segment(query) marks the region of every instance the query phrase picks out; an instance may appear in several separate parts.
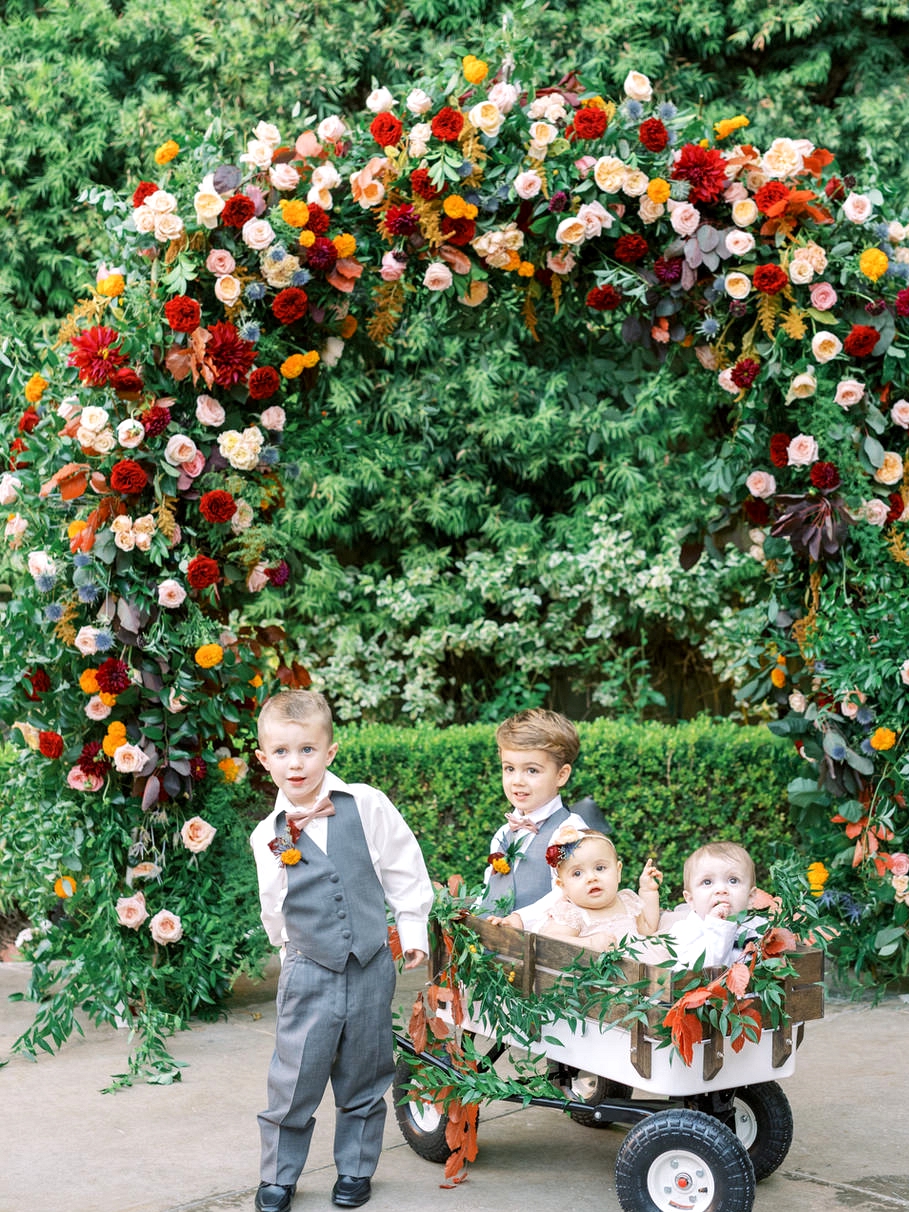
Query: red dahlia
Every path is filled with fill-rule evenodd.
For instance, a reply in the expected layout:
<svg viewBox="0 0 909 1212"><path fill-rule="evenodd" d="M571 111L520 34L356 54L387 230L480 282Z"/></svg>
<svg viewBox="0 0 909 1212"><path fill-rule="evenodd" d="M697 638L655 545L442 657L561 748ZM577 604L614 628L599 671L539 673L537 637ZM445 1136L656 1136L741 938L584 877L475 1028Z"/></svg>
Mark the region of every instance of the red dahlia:
<svg viewBox="0 0 909 1212"><path fill-rule="evenodd" d="M187 579L193 589L200 590L215 584L221 579L220 569L216 561L204 555L196 555L189 563L187 570Z"/></svg>
<svg viewBox="0 0 909 1212"><path fill-rule="evenodd" d="M63 738L60 734L52 731L39 731L39 751L45 756L52 759L57 759L62 755L64 746Z"/></svg>
<svg viewBox="0 0 909 1212"><path fill-rule="evenodd" d="M390 233L396 236L406 236L411 234L417 229L418 221L416 213L412 204L406 203L401 205L389 206L385 214L384 221L386 227Z"/></svg>
<svg viewBox="0 0 909 1212"><path fill-rule="evenodd" d="M413 171L410 176L411 186L415 195L429 201L434 199L439 196L440 191L436 189L431 180L428 169L420 168Z"/></svg>
<svg viewBox="0 0 909 1212"><path fill-rule="evenodd" d="M307 251L307 262L310 268L322 271L329 272L333 269L338 257L337 250L331 240L324 236L318 236L314 242Z"/></svg>
<svg viewBox="0 0 909 1212"><path fill-rule="evenodd" d="M672 170L673 179L688 181L690 185L688 200L693 204L714 202L722 195L727 183L725 162L720 152L715 149L702 147L696 144L689 143L684 145Z"/></svg>
<svg viewBox="0 0 909 1212"><path fill-rule="evenodd" d="M209 338L206 348L206 356L213 368L216 385L223 387L232 387L245 378L255 359L255 348L254 344L241 338L234 325L228 322L219 322L208 328Z"/></svg>
<svg viewBox="0 0 909 1212"><path fill-rule="evenodd" d="M833 489L840 484L840 475L835 465L829 462L819 461L812 465L810 472L810 479L813 486L823 490Z"/></svg>
<svg viewBox="0 0 909 1212"><path fill-rule="evenodd" d="M139 415L139 420L145 429L147 438L152 438L163 432L171 422L171 411L166 405L155 403Z"/></svg>
<svg viewBox="0 0 909 1212"><path fill-rule="evenodd" d="M403 126L400 120L389 112L383 112L376 115L369 127L371 135L381 148L397 146L403 132Z"/></svg>
<svg viewBox="0 0 909 1212"><path fill-rule="evenodd" d="M461 247L466 246L473 239L476 232L476 225L474 221L463 217L452 218L447 215L443 217L440 230L448 243Z"/></svg>
<svg viewBox="0 0 909 1212"><path fill-rule="evenodd" d="M844 340L844 349L847 354L854 357L862 357L870 355L873 351L880 337L878 330L870 326L854 324L850 332Z"/></svg>
<svg viewBox="0 0 909 1212"><path fill-rule="evenodd" d="M788 466L788 449L791 439L786 433L775 433L771 438L769 444L769 457L774 466L782 468Z"/></svg>
<svg viewBox="0 0 909 1212"><path fill-rule="evenodd" d="M310 204L308 221L304 230L308 230L317 235L324 235L330 225L330 217L327 211L317 204Z"/></svg>
<svg viewBox="0 0 909 1212"><path fill-rule="evenodd" d="M770 181L760 188L754 196L754 201L758 209L762 214L769 215L773 213L779 214L789 200L790 190L780 181Z"/></svg>
<svg viewBox="0 0 909 1212"><path fill-rule="evenodd" d="M268 399L280 389L281 379L277 370L270 366L256 367L250 374L248 382L249 397L254 400L261 400Z"/></svg>
<svg viewBox="0 0 909 1212"><path fill-rule="evenodd" d="M684 262L682 257L673 257L669 258L661 256L655 260L653 268L657 280L665 284L673 284L681 280Z"/></svg>
<svg viewBox="0 0 909 1212"><path fill-rule="evenodd" d="M432 119L430 124L433 135L444 142L456 142L461 133L464 123L464 115L459 111L446 105Z"/></svg>
<svg viewBox="0 0 909 1212"><path fill-rule="evenodd" d="M663 122L657 118L651 118L644 121L639 128L638 138L640 143L648 150L652 152L659 152L665 149L669 141L669 133Z"/></svg>
<svg viewBox="0 0 909 1212"><path fill-rule="evenodd" d="M148 481L147 474L140 464L131 459L123 459L114 465L110 474L110 486L116 492L126 495L132 495L140 493L145 487Z"/></svg>
<svg viewBox="0 0 909 1212"><path fill-rule="evenodd" d="M646 239L638 234L630 233L619 237L616 243L614 253L616 259L624 263L630 264L642 260L647 254L649 250Z"/></svg>
<svg viewBox="0 0 909 1212"><path fill-rule="evenodd" d="M116 695L122 693L129 688L131 681L128 665L123 661L112 657L105 660L96 671L96 679L101 692Z"/></svg>
<svg viewBox="0 0 909 1212"><path fill-rule="evenodd" d="M73 350L68 357L68 365L77 367L80 380L89 386L96 387L108 384L114 375L127 360L117 342L119 335L114 329L104 326L94 326L72 338Z"/></svg>
<svg viewBox="0 0 909 1212"><path fill-rule="evenodd" d="M230 493L224 490L214 490L205 493L201 498L199 505L201 513L206 520L214 524L219 524L227 522L233 517L237 510L236 502Z"/></svg>
<svg viewBox="0 0 909 1212"><path fill-rule="evenodd" d="M588 293L586 299L587 306L598 311L611 311L617 309L622 303L622 294L609 284L592 288Z"/></svg>
<svg viewBox="0 0 909 1212"><path fill-rule="evenodd" d="M600 137L605 131L608 125L608 115L604 110L593 106L583 106L576 111L572 123L574 132L577 138L584 139L592 139Z"/></svg>
<svg viewBox="0 0 909 1212"><path fill-rule="evenodd" d="M172 331L183 333L192 333L199 327L201 319L201 308L197 301L185 295L181 295L168 300L164 307L165 316Z"/></svg>
<svg viewBox="0 0 909 1212"><path fill-rule="evenodd" d="M308 296L304 290L295 287L291 287L283 290L278 293L272 303L272 311L278 321L282 324L289 324L301 318L306 314L308 307Z"/></svg>
<svg viewBox="0 0 909 1212"><path fill-rule="evenodd" d="M132 204L135 209L141 206L153 193L157 192L159 188L157 184L146 181L141 181L134 192L132 199Z"/></svg>
<svg viewBox="0 0 909 1212"><path fill-rule="evenodd" d="M784 270L778 265L760 265L755 269L752 280L755 289L763 294L776 295L788 285L788 277Z"/></svg>
<svg viewBox="0 0 909 1212"><path fill-rule="evenodd" d="M220 216L222 225L239 229L255 215L255 205L251 199L241 194L236 194L227 200Z"/></svg>
<svg viewBox="0 0 909 1212"><path fill-rule="evenodd" d="M757 377L761 367L757 360L749 358L743 358L738 361L730 372L730 377L735 385L742 389L749 389Z"/></svg>
<svg viewBox="0 0 909 1212"><path fill-rule="evenodd" d="M110 768L110 763L102 751L102 742L92 741L85 744L76 763L80 770L88 776L106 773Z"/></svg>

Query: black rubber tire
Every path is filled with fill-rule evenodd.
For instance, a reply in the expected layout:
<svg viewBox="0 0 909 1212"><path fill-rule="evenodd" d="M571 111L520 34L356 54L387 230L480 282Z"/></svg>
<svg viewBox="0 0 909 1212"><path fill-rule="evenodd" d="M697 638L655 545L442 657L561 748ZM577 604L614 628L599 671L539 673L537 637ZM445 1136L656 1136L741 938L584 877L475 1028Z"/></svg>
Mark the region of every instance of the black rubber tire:
<svg viewBox="0 0 909 1212"><path fill-rule="evenodd" d="M584 1070L574 1070L569 1087L570 1095L574 1101L582 1101L590 1104L592 1108L607 1098L630 1099L632 1095L632 1087ZM595 1119L593 1109L589 1111L581 1110L572 1110L569 1115L573 1121L583 1126L598 1129L608 1128L614 1121L606 1119Z"/></svg>
<svg viewBox="0 0 909 1212"><path fill-rule="evenodd" d="M752 1212L755 1190L755 1179L748 1152L733 1132L712 1116L699 1111L677 1108L659 1112L638 1123L628 1133L618 1152L615 1171L617 1197L623 1212L668 1212L681 1206L696 1212Z"/></svg>
<svg viewBox="0 0 909 1212"><path fill-rule="evenodd" d="M425 1160L436 1163L446 1163L452 1151L445 1138L448 1116L429 1105L410 1099L407 1092L411 1080L412 1066L402 1059L397 1062L393 1084L394 1106L397 1123L406 1141L416 1154Z"/></svg>
<svg viewBox="0 0 909 1212"><path fill-rule="evenodd" d="M740 1088L735 1092L734 1107L736 1134L747 1150L758 1182L773 1173L784 1160L792 1143L794 1128L791 1108L786 1095L777 1082L771 1081Z"/></svg>

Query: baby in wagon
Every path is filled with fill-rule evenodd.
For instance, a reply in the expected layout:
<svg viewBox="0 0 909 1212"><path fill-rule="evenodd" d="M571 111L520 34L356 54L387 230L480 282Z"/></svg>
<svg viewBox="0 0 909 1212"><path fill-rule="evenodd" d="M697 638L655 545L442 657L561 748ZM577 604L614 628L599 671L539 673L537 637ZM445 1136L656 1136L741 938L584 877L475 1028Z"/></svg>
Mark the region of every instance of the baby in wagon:
<svg viewBox="0 0 909 1212"><path fill-rule="evenodd" d="M747 850L737 843L720 841L702 845L686 859L683 872L684 900L688 905L662 915L659 930L668 934L676 961L675 968L726 966L742 955L744 941L754 936L754 926L760 923L750 917L743 921L741 915L761 897L755 885L755 865Z"/></svg>
<svg viewBox="0 0 909 1212"><path fill-rule="evenodd" d="M537 927L537 934L579 943L592 950L605 951L626 939L633 940L656 934L660 920L659 887L662 876L652 860L648 860L639 878L638 893L620 887L622 865L609 838L595 830L580 830L566 824L556 834L546 852L547 863L556 870L556 886L561 894L548 910ZM504 924L523 930L524 922L520 913L513 913L502 920Z"/></svg>

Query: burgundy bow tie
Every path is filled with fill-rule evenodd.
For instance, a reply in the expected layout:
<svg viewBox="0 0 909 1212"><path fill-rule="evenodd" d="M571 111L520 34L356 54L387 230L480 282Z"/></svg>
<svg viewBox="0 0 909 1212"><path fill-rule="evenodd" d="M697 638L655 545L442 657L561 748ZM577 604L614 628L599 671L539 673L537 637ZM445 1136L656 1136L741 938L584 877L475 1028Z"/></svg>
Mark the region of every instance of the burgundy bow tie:
<svg viewBox="0 0 909 1212"><path fill-rule="evenodd" d="M307 824L314 819L335 815L335 808L330 798L325 797L309 809L286 814L287 821L292 841L296 842Z"/></svg>
<svg viewBox="0 0 909 1212"><path fill-rule="evenodd" d="M523 829L536 835L539 831L539 825L530 818L519 813L506 813L506 820L511 830L515 832Z"/></svg>

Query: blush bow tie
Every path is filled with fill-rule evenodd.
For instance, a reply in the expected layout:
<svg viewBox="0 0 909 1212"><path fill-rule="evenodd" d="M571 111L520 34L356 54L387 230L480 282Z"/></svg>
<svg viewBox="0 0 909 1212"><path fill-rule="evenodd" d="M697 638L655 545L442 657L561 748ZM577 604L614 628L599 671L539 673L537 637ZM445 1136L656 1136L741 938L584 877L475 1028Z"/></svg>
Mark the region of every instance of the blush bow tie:
<svg viewBox="0 0 909 1212"><path fill-rule="evenodd" d="M296 842L307 824L314 819L335 815L335 807L329 797L325 797L309 809L287 814L287 822L290 830L292 841Z"/></svg>
<svg viewBox="0 0 909 1212"><path fill-rule="evenodd" d="M518 813L506 813L506 820L511 830L516 832L522 829L534 834L539 833L539 825L530 818Z"/></svg>

